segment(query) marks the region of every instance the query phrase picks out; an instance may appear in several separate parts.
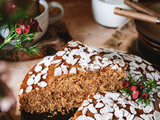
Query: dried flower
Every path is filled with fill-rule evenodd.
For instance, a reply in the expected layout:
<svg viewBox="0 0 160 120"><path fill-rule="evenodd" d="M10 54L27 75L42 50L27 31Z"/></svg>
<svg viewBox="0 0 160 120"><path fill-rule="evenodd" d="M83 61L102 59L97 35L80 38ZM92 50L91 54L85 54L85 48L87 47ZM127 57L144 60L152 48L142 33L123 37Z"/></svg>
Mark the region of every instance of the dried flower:
<svg viewBox="0 0 160 120"><path fill-rule="evenodd" d="M18 22L17 25L21 27L17 28L16 29L16 30L18 34L23 34L21 33L26 34L28 33L30 29L30 25L28 25L26 21L22 20Z"/></svg>
<svg viewBox="0 0 160 120"><path fill-rule="evenodd" d="M148 97L148 93L143 93L142 96L142 97L145 101Z"/></svg>
<svg viewBox="0 0 160 120"><path fill-rule="evenodd" d="M128 81L124 81L126 82L123 82L123 87L126 88L129 86L129 82Z"/></svg>
<svg viewBox="0 0 160 120"><path fill-rule="evenodd" d="M33 31L38 31L42 32L42 29L41 29L37 20L33 18L33 19L30 20L30 26Z"/></svg>
<svg viewBox="0 0 160 120"><path fill-rule="evenodd" d="M29 54L34 54L38 55L39 54L40 46L39 48L38 44L34 45L28 45L36 38L34 38L36 33L40 32L41 30L39 24L37 20L33 20L35 21L35 27L34 32L31 28L30 30L30 19L26 18L26 22L25 20L20 20L18 23L14 24L10 24L9 29L10 27L9 35L5 38L4 42L0 45L0 50L7 44L11 42L11 41L15 41L15 44L13 48L9 51L1 55L0 54L0 58L4 57L7 54L16 49L16 50L21 51L25 51ZM33 26L32 27L33 29Z"/></svg>
<svg viewBox="0 0 160 120"><path fill-rule="evenodd" d="M137 88L138 90L142 90L144 86L145 85L137 85Z"/></svg>

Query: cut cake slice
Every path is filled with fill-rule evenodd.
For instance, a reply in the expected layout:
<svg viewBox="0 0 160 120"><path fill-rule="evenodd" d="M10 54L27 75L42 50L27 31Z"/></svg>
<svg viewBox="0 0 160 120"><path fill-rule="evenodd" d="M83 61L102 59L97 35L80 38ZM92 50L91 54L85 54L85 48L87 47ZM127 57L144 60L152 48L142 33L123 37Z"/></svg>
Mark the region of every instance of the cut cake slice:
<svg viewBox="0 0 160 120"><path fill-rule="evenodd" d="M20 110L24 110L31 113L36 112L36 113L51 112L55 115L57 110L63 113L63 109L67 110L67 111L72 109L76 107L79 107L83 100L91 93L102 91L114 91L122 88L123 81L126 74L125 71L126 64L122 61L120 62L116 61L112 61L107 58L103 58L101 54L94 49L77 41L71 41L63 47L61 51L57 52L54 56L50 56L46 57L36 65L28 72L21 85L19 93L20 103Z"/></svg>
<svg viewBox="0 0 160 120"><path fill-rule="evenodd" d="M142 83L142 79L141 77L145 78L145 81L148 82L152 79L156 85L157 83L157 89L153 88L152 89L151 91L147 91L148 97L146 98L150 99L150 101L147 106L144 101L145 100L143 97L143 102L138 99L134 99L123 91L111 92L103 92L93 93L88 96L83 102L76 112L73 117L68 120L160 120L160 85L160 74L157 70L153 68L151 64L144 60L140 57L135 55L129 54L123 51L119 51L114 49L109 49L97 48L97 52L98 51L104 56L102 57L107 57L113 60L117 59L119 61L125 61L128 65L126 69L127 73L132 76L133 80L137 83Z"/></svg>

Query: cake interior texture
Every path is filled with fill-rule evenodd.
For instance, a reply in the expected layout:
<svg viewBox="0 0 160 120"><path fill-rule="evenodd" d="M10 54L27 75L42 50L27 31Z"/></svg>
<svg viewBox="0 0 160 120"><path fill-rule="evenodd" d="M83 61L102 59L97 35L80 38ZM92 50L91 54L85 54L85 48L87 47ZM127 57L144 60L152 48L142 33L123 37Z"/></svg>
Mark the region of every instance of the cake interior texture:
<svg viewBox="0 0 160 120"><path fill-rule="evenodd" d="M26 112L37 113L51 112L54 116L58 110L63 114L67 111L71 110L80 106L82 102L86 99L89 94L104 91L115 91L122 88L123 82L126 75L125 69L127 65L126 65L124 61L120 61L112 60L106 57L102 57L102 55L97 50L93 48L76 41L71 41L58 52L53 56L48 56L38 63L28 72L21 85L19 94L20 100L20 110L25 110Z"/></svg>

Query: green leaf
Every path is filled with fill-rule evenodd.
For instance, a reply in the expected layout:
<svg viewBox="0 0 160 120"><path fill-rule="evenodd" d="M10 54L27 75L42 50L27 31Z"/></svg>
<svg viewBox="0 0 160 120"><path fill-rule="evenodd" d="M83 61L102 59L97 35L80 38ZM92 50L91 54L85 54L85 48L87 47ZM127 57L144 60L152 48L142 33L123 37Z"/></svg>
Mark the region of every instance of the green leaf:
<svg viewBox="0 0 160 120"><path fill-rule="evenodd" d="M149 105L150 104L150 100L148 99L146 100L145 101L146 105Z"/></svg>
<svg viewBox="0 0 160 120"><path fill-rule="evenodd" d="M35 55L39 55L39 52L41 47L40 46L39 47L37 43L36 45L29 47L26 49L26 52L30 54L30 55L34 54Z"/></svg>

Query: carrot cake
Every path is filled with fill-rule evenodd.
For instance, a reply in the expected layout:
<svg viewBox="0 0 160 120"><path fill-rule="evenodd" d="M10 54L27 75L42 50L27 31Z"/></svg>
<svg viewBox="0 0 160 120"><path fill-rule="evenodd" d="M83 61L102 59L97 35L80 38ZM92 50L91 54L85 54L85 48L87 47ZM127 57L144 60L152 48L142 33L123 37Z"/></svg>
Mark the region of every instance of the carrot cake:
<svg viewBox="0 0 160 120"><path fill-rule="evenodd" d="M124 78L126 75L125 69L127 65L126 65L124 61L120 61L112 60L106 57L103 57L97 50L93 48L83 44L77 41L72 41L63 47L61 51L57 52L54 56L47 56L30 70L27 74L22 82L19 93L20 110L25 110L26 112L37 113L51 112L55 115L57 110L63 113L63 109L67 110L67 111L80 106L83 101L89 94L104 91L115 91L123 87Z"/></svg>

